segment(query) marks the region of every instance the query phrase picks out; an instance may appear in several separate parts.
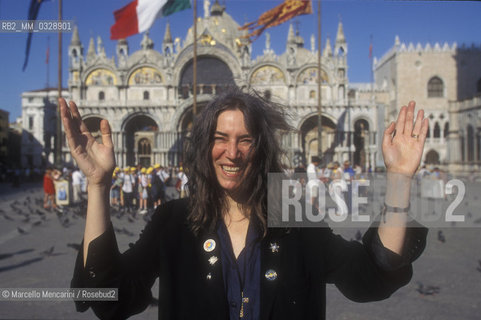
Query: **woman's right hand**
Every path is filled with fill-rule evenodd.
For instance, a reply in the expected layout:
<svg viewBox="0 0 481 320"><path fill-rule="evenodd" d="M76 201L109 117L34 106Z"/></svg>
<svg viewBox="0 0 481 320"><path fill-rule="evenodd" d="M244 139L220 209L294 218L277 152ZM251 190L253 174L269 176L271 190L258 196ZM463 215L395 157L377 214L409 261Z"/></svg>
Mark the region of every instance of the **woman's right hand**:
<svg viewBox="0 0 481 320"><path fill-rule="evenodd" d="M104 119L100 121L100 130L102 137L102 143L98 143L88 130L80 115L76 104L71 100L68 107L65 99L61 98L59 99L61 115L70 151L78 166L86 176L89 186L106 186L110 187L111 183L112 174L115 167L115 158L113 145L111 135L111 130L108 121Z"/></svg>

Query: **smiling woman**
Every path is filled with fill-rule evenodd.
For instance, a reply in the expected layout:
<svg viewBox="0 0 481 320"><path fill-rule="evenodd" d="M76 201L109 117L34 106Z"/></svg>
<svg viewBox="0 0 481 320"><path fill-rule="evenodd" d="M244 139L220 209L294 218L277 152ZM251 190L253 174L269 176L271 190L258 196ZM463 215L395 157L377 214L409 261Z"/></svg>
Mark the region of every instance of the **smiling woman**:
<svg viewBox="0 0 481 320"><path fill-rule="evenodd" d="M213 165L219 185L232 197L231 191L235 190L240 184L243 178L248 172L251 164L249 154L252 143L252 138L247 129L244 123L244 118L243 113L237 109L235 110L227 110L221 113L218 118L216 130L214 136L214 143L212 149L212 155Z"/></svg>
<svg viewBox="0 0 481 320"><path fill-rule="evenodd" d="M188 178L189 198L169 202L157 208L138 241L122 254L118 250L109 211L108 192L115 161L110 128L106 119L100 122L102 144L97 143L82 121L75 103L70 102L70 108L61 100L62 115L71 153L89 181L87 215L83 249L79 251L71 286L77 288L118 288L119 300L114 302L76 301L78 311L86 311L90 306L101 319L122 319L144 310L152 300L151 287L159 277L159 319L280 319L324 319L326 283L334 283L345 296L354 301L363 302L385 299L402 286L408 283L412 275L412 263L424 250L426 230L406 228L406 213L409 202L410 180L419 164L427 130L427 122L420 110L414 124L414 102L402 108L397 121L386 129L383 142L383 152L388 173L383 221L374 224L364 235L363 242L347 241L336 235L322 222L319 228L276 229L267 227L267 177L270 172L282 172L280 161L282 153L277 136L278 131L290 129L282 108L253 93L247 93L235 89L214 98L195 119L190 136L185 144L184 168Z"/></svg>
<svg viewBox="0 0 481 320"><path fill-rule="evenodd" d="M244 209L234 212L240 215L232 218L237 220L247 214L255 216L254 220L262 232L266 231L267 226L265 216L266 208L267 174L271 172L282 172L280 160L282 150L275 136L276 131L290 129L282 112L282 107L267 101L256 94L247 94L237 90L232 90L211 101L196 119L190 139L186 145L186 171L189 177L190 203L193 209L189 217L194 232L204 229L211 231L215 230L216 225L224 216L231 200L235 200Z"/></svg>

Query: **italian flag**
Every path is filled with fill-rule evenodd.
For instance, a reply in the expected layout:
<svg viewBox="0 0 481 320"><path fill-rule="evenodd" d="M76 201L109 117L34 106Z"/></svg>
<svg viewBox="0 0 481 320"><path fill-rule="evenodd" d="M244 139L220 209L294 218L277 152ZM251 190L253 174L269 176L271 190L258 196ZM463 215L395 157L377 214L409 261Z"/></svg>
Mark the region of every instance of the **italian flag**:
<svg viewBox="0 0 481 320"><path fill-rule="evenodd" d="M151 27L156 18L167 16L176 12L190 8L190 0L134 0L122 8L114 12L115 24L110 28L111 34L110 39L115 40L125 38L132 35L146 31Z"/></svg>

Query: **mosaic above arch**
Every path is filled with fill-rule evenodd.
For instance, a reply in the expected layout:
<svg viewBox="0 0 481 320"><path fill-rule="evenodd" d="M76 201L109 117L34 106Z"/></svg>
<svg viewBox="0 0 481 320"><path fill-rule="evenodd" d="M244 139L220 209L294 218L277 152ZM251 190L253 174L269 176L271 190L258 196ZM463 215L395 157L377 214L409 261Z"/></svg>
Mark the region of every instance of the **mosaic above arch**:
<svg viewBox="0 0 481 320"><path fill-rule="evenodd" d="M114 73L110 70L101 68L102 69L96 69L90 73L87 77L85 81L85 85L88 86L92 85L105 86L117 85L117 79Z"/></svg>
<svg viewBox="0 0 481 320"><path fill-rule="evenodd" d="M250 81L251 84L285 84L286 80L284 74L279 68L271 66L264 66L257 69L252 75Z"/></svg>
<svg viewBox="0 0 481 320"><path fill-rule="evenodd" d="M297 79L297 83L300 84L315 84L317 83L318 75L318 69L314 67L310 67L302 71L299 75ZM324 70L321 70L321 75L322 83L328 83L329 81L327 74Z"/></svg>
<svg viewBox="0 0 481 320"><path fill-rule="evenodd" d="M164 82L162 76L160 72L154 68L150 67L141 67L134 71L129 78L128 83L128 85L136 85L155 84L159 84Z"/></svg>

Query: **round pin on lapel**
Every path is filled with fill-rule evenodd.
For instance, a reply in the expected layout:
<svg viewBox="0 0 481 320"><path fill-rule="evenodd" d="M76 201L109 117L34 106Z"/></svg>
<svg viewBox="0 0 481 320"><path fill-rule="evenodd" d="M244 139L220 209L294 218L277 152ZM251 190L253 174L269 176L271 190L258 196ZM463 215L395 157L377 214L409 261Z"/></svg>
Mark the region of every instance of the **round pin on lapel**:
<svg viewBox="0 0 481 320"><path fill-rule="evenodd" d="M206 252L211 252L215 249L216 245L216 244L215 240L211 239L209 239L204 242L203 247Z"/></svg>
<svg viewBox="0 0 481 320"><path fill-rule="evenodd" d="M275 242L274 243L270 243L270 249L272 253L276 253L280 251L279 250L280 246Z"/></svg>
<svg viewBox="0 0 481 320"><path fill-rule="evenodd" d="M267 270L265 274L265 278L270 281L276 280L278 275L276 271L272 269L268 269L270 270Z"/></svg>
<svg viewBox="0 0 481 320"><path fill-rule="evenodd" d="M210 265L214 265L218 260L219 259L215 256L213 256L209 258L208 261L210 264Z"/></svg>

